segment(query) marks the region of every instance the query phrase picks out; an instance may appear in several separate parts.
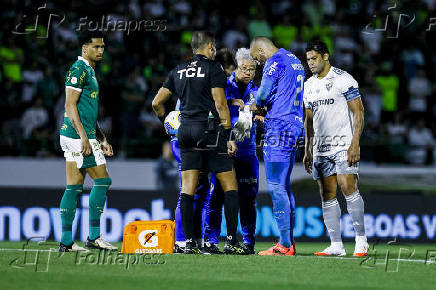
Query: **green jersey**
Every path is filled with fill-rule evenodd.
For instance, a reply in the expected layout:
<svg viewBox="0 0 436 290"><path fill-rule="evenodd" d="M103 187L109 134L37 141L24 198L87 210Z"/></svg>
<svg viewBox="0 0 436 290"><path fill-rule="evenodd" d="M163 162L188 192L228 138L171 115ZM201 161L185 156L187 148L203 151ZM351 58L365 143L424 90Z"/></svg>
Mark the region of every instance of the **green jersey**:
<svg viewBox="0 0 436 290"><path fill-rule="evenodd" d="M79 116L82 124L89 139L96 139L96 126L98 114L98 99L99 89L94 70L89 64L87 60L80 56L79 56L77 61L73 64L66 75L65 88L72 89L81 92L77 105ZM67 137L76 139L80 138L78 134L72 125L65 111L64 122L60 130L60 134Z"/></svg>

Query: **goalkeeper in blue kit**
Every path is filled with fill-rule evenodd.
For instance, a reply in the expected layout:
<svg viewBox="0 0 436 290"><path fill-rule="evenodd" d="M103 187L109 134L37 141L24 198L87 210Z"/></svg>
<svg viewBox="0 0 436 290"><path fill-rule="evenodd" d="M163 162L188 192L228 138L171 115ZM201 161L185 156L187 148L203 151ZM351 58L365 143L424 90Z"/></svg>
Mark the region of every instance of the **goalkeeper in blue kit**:
<svg viewBox="0 0 436 290"><path fill-rule="evenodd" d="M296 251L293 236L293 230L295 223L295 203L290 184L290 176L293 168L297 141L303 137L303 101L304 69L300 61L295 55L284 49L278 49L267 37L256 37L251 41L250 52L253 58L264 65L263 75L260 87L256 96L256 104L251 107L255 111L266 106L267 112L264 123L265 132L263 149L268 190L272 197L274 216L280 232L280 240L276 245L265 251L259 252L259 255L283 255L290 256L295 255Z"/></svg>

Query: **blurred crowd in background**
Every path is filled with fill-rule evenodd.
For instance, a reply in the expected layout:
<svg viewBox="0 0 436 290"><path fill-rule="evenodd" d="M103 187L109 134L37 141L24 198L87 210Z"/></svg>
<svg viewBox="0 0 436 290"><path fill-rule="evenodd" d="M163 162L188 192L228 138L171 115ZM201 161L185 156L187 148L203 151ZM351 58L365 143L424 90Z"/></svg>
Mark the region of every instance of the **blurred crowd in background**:
<svg viewBox="0 0 436 290"><path fill-rule="evenodd" d="M131 0L125 1L28 1L2 0L0 46L1 113L0 154L4 156L36 156L40 157L63 156L58 144L58 132L63 119L65 94L64 81L67 70L82 52L78 46L76 29L85 23L91 28L106 29L106 48L103 60L95 67L100 89L100 124L114 146L116 156L120 158L157 158L161 155L163 142L168 139L162 125L152 112L151 102L170 69L191 56L190 41L192 30L212 30L217 36L217 48L226 47L233 51L240 47L247 47L254 36L270 36L278 46L288 49L299 57L306 66L304 50L307 42L313 39L321 39L327 43L331 52L331 64L350 72L359 83L366 116L364 133L361 139L361 154L364 161L380 163L410 163L418 165L433 164L436 130L436 46L436 0L406 1L356 1L310 0L300 1L274 0L266 2L222 1ZM123 29L123 24L113 30L115 23L131 20L147 20L136 31ZM167 103L167 111L171 111L177 100Z"/></svg>

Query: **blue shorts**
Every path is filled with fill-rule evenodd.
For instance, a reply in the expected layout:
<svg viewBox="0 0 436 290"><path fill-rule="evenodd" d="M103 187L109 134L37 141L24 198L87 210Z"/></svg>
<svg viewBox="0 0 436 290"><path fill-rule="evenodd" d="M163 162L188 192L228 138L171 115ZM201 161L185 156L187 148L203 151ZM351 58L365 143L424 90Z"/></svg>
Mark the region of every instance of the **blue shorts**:
<svg viewBox="0 0 436 290"><path fill-rule="evenodd" d="M287 123L280 120L276 120L266 119L264 123L265 134L264 139L263 150L264 156L264 160L270 162L290 162L294 155L293 155L296 150L298 142L303 136L303 128L300 123Z"/></svg>

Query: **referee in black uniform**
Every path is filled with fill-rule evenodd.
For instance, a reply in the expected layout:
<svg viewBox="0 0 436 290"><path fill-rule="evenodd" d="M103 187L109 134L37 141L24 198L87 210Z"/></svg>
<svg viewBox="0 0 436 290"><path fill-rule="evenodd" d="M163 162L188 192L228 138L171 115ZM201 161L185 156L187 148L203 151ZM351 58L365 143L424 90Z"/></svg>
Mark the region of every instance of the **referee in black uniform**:
<svg viewBox="0 0 436 290"><path fill-rule="evenodd" d="M165 115L163 104L173 93L181 100L181 123L178 133L178 137L181 154L182 187L181 200L181 215L186 241L185 253L201 253L193 239L194 226L193 217L193 198L198 181L200 170L204 170L215 173L225 193L224 209L227 227L227 240L226 244L231 253L242 254L243 250L236 239L236 233L238 221L239 201L235 174L231 157L235 154L237 149L235 141L231 141L231 121L224 90L227 81L225 73L221 65L214 60L216 54L215 39L212 33L204 31L197 31L192 34L191 45L194 54L193 58L185 63L179 65L171 71L163 85L159 90L152 103L155 112L162 121Z"/></svg>

